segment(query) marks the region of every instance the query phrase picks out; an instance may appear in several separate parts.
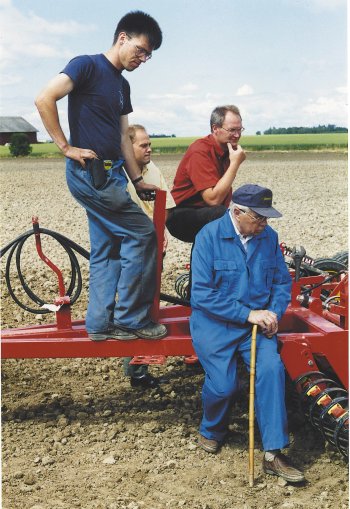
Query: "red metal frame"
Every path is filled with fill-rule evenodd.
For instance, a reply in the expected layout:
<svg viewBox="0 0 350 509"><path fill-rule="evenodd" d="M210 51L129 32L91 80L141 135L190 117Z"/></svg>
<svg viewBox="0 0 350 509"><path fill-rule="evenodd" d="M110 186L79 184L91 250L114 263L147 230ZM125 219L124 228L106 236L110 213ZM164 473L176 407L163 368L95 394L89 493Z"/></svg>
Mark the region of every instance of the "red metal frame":
<svg viewBox="0 0 350 509"><path fill-rule="evenodd" d="M142 340L93 342L87 337L84 320L72 321L69 304L64 295L63 279L59 269L51 267L58 276L59 296L55 303L62 306L56 313L56 324L33 326L4 330L2 334L2 358L122 357L127 356L142 358L142 362L156 362L156 356L161 363L168 356L185 356L189 362L194 362L196 358L192 345L189 324L190 308L181 305L160 306L160 295L162 260L162 249L165 220L165 208L166 192L157 190L154 214L154 222L157 235L158 248L157 255L157 289L152 308L151 316L154 321L159 321L167 326L168 335L160 340ZM330 304L329 309L324 311L320 295L322 286L313 291L308 303L308 307L301 307L300 298L302 287L323 282L323 276L315 276L300 279L292 288L292 301L280 323L278 335L282 359L289 374L293 380L304 373L318 368L317 362L325 358L340 380L344 387L348 388L348 359L347 330L348 326L347 277L329 287L334 295L339 295L339 302ZM50 267L50 262L41 251L40 234L37 230L35 237L38 254ZM33 223L38 230L38 221L36 217Z"/></svg>

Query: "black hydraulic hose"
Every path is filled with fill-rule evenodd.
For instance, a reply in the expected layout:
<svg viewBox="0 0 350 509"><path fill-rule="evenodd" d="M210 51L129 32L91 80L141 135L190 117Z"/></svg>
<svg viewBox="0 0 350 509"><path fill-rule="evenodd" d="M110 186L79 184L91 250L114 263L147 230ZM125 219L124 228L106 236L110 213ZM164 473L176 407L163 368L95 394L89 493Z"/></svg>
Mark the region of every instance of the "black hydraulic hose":
<svg viewBox="0 0 350 509"><path fill-rule="evenodd" d="M160 293L160 299L167 302L174 304L178 304L184 306L189 307L191 306L190 301L178 298L178 297L170 295L164 293Z"/></svg>
<svg viewBox="0 0 350 509"><path fill-rule="evenodd" d="M54 231L39 227L36 231L30 230L16 238L0 250L0 259L9 251L6 266L5 279L9 293L14 301L23 309L34 314L45 314L51 311L43 308L32 308L21 302L15 293L11 281L11 268L12 260L15 254L16 270L23 289L30 299L39 306L43 306L45 303L40 297L33 292L27 283L21 269L21 258L23 247L28 238L37 233L48 235L56 240L63 248L66 252L70 260L71 270L71 279L67 290L66 295L70 297L70 305L74 304L80 296L82 288L82 279L80 267L75 252L89 260L90 253L72 240ZM190 306L190 302L161 292L160 297L164 301L185 306Z"/></svg>
<svg viewBox="0 0 350 509"><path fill-rule="evenodd" d="M301 289L301 294L305 294L310 293L315 289L319 287L344 273L346 273L346 271L345 270L341 270L337 272L333 274L332 274L327 277L321 282L310 286L311 287L305 288L305 287Z"/></svg>
<svg viewBox="0 0 350 509"><path fill-rule="evenodd" d="M10 276L12 260L14 255L18 277L25 292L31 300L39 306L43 306L45 302L31 290L24 277L21 268L21 256L24 244L29 238L37 232L53 238L61 245L66 252L69 258L71 267L71 279L67 290L66 295L70 297L70 303L72 304L77 301L81 293L82 287L82 279L80 267L75 252L87 259L91 258L89 252L70 239L56 232L43 228L38 228L35 233L33 229L26 232L12 241L0 250L0 259L9 251L6 265L5 280L10 294L14 301L23 309L35 314L45 314L51 311L41 308L31 308L19 300L15 293L12 285Z"/></svg>

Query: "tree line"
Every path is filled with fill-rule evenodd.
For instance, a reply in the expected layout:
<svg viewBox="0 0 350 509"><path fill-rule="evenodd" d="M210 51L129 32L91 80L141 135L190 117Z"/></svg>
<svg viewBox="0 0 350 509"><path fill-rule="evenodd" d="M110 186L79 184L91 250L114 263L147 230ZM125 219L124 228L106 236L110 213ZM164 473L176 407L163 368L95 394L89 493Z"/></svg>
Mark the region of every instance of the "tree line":
<svg viewBox="0 0 350 509"><path fill-rule="evenodd" d="M149 135L151 139L152 138L174 138L177 136L174 134L169 135L163 134L153 134L153 133Z"/></svg>
<svg viewBox="0 0 350 509"><path fill-rule="evenodd" d="M271 127L263 132L264 135L287 134L305 134L328 133L347 133L348 129L345 127L338 127L332 123L327 125L320 125L312 127L286 127L288 128L281 127L277 128L275 127ZM257 131L256 134L261 136L261 131Z"/></svg>

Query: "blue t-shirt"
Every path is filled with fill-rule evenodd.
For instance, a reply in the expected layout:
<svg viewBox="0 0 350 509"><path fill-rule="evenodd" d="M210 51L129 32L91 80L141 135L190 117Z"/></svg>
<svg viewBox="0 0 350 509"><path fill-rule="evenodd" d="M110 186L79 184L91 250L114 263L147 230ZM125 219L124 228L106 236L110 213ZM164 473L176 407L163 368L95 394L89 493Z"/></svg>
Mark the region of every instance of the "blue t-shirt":
<svg viewBox="0 0 350 509"><path fill-rule="evenodd" d="M68 97L68 115L70 131L70 141L73 146L94 150L101 159L117 159L121 158L120 144L121 140L120 129L120 116L129 114L133 111L130 99L130 87L128 82L122 75L103 54L89 56L87 55L74 57L61 72L69 76L74 81L74 88Z"/></svg>

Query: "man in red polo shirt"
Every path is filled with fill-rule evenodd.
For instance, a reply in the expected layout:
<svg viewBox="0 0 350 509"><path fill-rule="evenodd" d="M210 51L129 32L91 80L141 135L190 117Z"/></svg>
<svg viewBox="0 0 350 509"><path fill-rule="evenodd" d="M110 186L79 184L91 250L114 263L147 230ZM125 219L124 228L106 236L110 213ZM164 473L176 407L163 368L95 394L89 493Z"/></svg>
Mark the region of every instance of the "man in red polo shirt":
<svg viewBox="0 0 350 509"><path fill-rule="evenodd" d="M175 237L185 242L193 242L198 231L207 223L222 216L227 209L231 199L232 191L232 185L240 165L245 159L245 153L238 143L243 129L241 116L238 108L233 105L215 107L210 117L211 134L192 143L186 152L180 163L175 176L173 188L171 192L177 206L170 210L167 222L168 231Z"/></svg>

